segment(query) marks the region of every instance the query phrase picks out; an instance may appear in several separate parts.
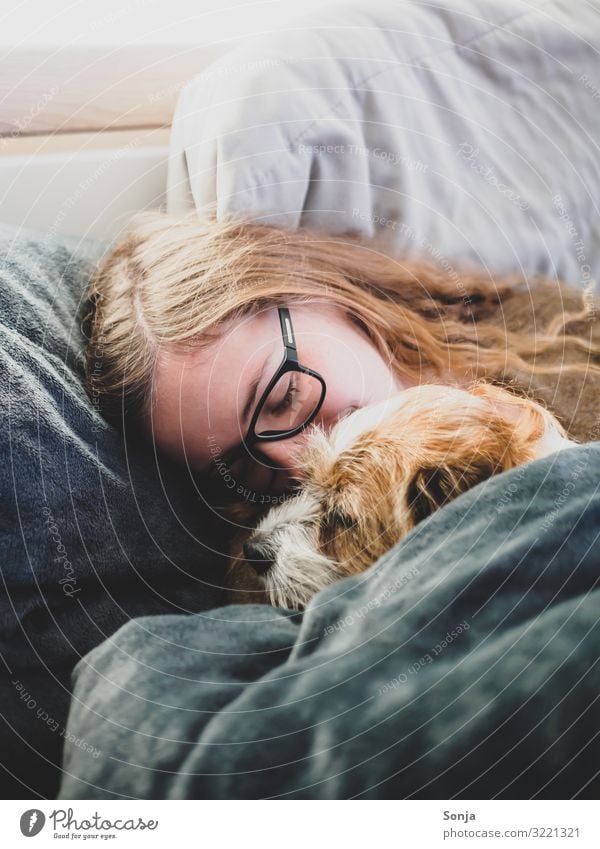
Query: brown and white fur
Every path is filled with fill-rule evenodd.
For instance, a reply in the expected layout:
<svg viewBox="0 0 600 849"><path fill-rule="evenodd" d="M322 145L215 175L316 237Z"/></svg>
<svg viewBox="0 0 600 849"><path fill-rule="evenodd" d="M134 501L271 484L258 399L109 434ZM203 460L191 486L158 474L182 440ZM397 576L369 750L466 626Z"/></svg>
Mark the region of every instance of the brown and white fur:
<svg viewBox="0 0 600 849"><path fill-rule="evenodd" d="M328 434L314 426L303 455L304 478L297 494L270 510L254 530L229 569L230 601L263 602L301 610L315 593L335 580L364 571L431 513L470 488L496 474L575 445L555 416L539 403L482 381L463 389L439 384L423 384L406 389L387 401L358 410L339 422Z"/></svg>

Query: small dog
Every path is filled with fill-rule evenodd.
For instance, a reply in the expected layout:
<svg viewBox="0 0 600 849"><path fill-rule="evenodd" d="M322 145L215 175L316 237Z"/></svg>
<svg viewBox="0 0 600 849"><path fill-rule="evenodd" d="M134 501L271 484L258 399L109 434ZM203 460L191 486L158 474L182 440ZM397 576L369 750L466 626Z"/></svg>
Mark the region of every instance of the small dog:
<svg viewBox="0 0 600 849"><path fill-rule="evenodd" d="M469 489L492 476L548 454L575 445L555 416L537 402L479 380L466 389L426 383L407 389L382 403L359 409L337 423L329 434L314 425L305 446L302 463L304 476L297 494L267 512L233 560L227 579L231 602L259 602L301 610L315 593L335 580L364 571L430 514Z"/></svg>

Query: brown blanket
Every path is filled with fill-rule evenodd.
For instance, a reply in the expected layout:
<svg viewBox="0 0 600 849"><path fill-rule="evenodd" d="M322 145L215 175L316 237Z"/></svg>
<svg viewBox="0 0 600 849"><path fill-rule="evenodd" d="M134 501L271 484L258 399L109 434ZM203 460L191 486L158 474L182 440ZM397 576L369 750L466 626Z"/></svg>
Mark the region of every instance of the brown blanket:
<svg viewBox="0 0 600 849"><path fill-rule="evenodd" d="M534 284L529 290L515 291L487 321L519 332L528 331L533 338L545 332L553 318L562 312L579 312L585 309L586 315L579 320L567 322L565 331L600 346L600 301L590 293L556 282L544 281ZM505 369L502 381L511 381L520 389L525 389L531 397L546 404L562 423L571 438L581 442L600 440L600 375L590 372L585 373L537 374L532 378L523 370ZM567 347L557 356L556 351L538 354L535 360L537 364L570 363L576 362L600 364L600 356L589 357L585 351Z"/></svg>

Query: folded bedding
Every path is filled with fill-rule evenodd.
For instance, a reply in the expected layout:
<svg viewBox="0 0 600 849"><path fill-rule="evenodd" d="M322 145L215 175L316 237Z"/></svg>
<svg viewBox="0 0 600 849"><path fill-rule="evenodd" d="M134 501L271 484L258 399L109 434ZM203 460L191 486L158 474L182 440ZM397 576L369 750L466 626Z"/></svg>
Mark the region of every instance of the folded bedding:
<svg viewBox="0 0 600 849"><path fill-rule="evenodd" d="M197 495L172 467L157 464L152 452L105 422L83 388L83 320L86 310L83 295L89 276L106 245L1 225L0 230L0 407L3 429L0 445L0 544L1 548L0 633L0 773L7 797L54 796L57 791L70 694L70 672L79 658L135 615L202 610L220 603L215 556L210 553L207 519Z"/></svg>
<svg viewBox="0 0 600 849"><path fill-rule="evenodd" d="M600 14L597 3L572 3L567 0L369 0L349 0L299 14L285 27L242 42L190 81L182 91L173 117L167 192L167 208L172 212L215 205L218 216L235 215L290 228L299 226L381 236L395 253L418 253L444 263L472 262L492 270L556 276L574 285L591 285L600 265L600 171L598 164L600 129L598 53L600 46Z"/></svg>
<svg viewBox="0 0 600 849"><path fill-rule="evenodd" d="M303 614L257 605L224 607L196 614L141 617L125 625L76 664L60 798L597 798L600 791L600 442L593 442L557 453L488 479L426 519L365 573L337 583L317 594Z"/></svg>

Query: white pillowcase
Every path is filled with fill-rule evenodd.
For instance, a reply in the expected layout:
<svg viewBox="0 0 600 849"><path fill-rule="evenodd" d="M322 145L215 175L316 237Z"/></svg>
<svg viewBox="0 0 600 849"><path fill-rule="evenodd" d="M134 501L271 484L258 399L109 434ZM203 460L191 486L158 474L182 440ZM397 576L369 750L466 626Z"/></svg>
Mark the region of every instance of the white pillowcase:
<svg viewBox="0 0 600 849"><path fill-rule="evenodd" d="M588 3L573 4L566 0L442 0L433 4L382 1L339 4L291 21L286 29L255 38L227 54L184 87L174 115L168 178L167 211L216 207L218 216L229 213L285 227L322 227L338 233L385 234L393 251L419 253L444 264L467 259L492 270L540 273L591 288L600 258L598 202L600 198L600 14Z"/></svg>

